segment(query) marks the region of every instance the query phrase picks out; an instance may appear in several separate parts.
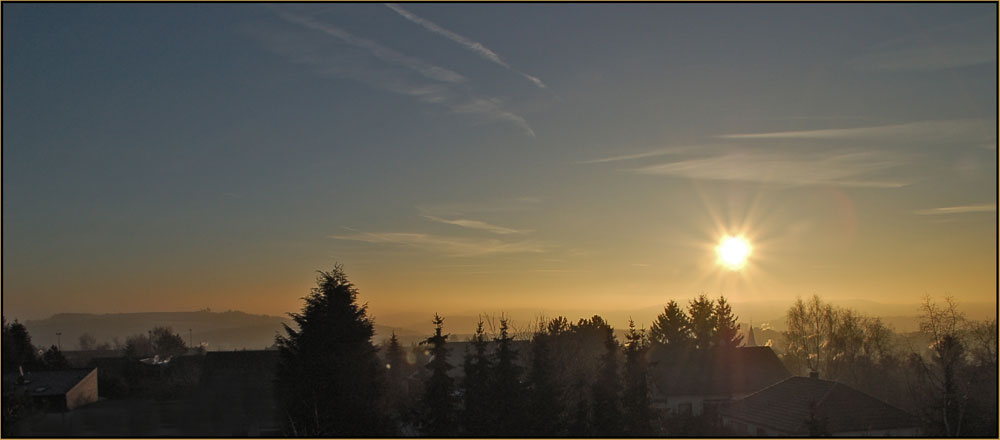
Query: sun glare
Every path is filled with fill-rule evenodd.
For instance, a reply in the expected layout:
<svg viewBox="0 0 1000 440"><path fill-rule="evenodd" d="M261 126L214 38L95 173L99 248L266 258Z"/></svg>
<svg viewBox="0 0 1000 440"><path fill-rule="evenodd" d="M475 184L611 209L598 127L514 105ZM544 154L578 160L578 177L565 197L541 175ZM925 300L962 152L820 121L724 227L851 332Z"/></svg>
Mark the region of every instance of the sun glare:
<svg viewBox="0 0 1000 440"><path fill-rule="evenodd" d="M720 242L716 249L719 264L731 270L737 270L741 269L745 266L752 249L748 241L742 237L726 236Z"/></svg>

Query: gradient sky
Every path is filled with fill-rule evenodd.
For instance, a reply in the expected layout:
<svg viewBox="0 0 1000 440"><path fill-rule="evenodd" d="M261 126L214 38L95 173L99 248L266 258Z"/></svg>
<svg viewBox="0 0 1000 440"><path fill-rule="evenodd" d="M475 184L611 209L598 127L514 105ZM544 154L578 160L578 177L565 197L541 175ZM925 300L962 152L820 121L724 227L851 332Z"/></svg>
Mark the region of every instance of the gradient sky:
<svg viewBox="0 0 1000 440"><path fill-rule="evenodd" d="M3 4L3 311L8 318L36 318L59 312L112 312L227 309L278 315L299 309L317 271L340 261L377 317L410 311L452 313L473 310L592 308L597 311L656 305L704 292L737 301L788 300L809 295L909 303L950 294L960 301L996 301L997 103L997 4L298 4ZM744 233L754 246L749 265L740 271L722 270L712 249L725 233Z"/></svg>

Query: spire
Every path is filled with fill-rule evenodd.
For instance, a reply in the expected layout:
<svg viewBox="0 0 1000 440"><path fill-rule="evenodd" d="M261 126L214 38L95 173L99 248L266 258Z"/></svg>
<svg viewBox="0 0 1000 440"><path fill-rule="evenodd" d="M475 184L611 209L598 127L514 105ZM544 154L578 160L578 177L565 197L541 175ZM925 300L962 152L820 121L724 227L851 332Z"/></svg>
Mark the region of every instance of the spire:
<svg viewBox="0 0 1000 440"><path fill-rule="evenodd" d="M756 347L757 345L754 335L752 323L752 319L751 317L749 332L745 345L747 347Z"/></svg>

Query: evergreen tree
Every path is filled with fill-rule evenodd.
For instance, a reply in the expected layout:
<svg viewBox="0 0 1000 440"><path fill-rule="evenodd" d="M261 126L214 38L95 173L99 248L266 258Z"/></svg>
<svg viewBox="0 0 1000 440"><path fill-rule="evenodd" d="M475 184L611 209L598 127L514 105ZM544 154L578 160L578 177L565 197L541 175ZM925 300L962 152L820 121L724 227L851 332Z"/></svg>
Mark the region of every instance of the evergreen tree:
<svg viewBox="0 0 1000 440"><path fill-rule="evenodd" d="M397 421L401 418L403 412L404 392L405 383L407 375L407 365L405 361L405 355L394 330L386 346L386 382L385 395L386 405L390 412L391 417Z"/></svg>
<svg viewBox="0 0 1000 440"><path fill-rule="evenodd" d="M625 368L623 397L622 402L624 417L624 431L627 436L646 436L652 434L652 411L650 407L650 393L648 383L648 366L646 357L649 347L649 342L644 330L636 330L634 322L630 319L624 350L625 356Z"/></svg>
<svg viewBox="0 0 1000 440"><path fill-rule="evenodd" d="M512 346L513 339L509 334L508 319L500 318L500 335L494 339L496 346L494 355L495 361L493 372L493 381L491 385L492 405L496 415L496 425L492 434L500 436L522 436L524 419L523 410L524 387L521 382L521 368L516 362L517 352Z"/></svg>
<svg viewBox="0 0 1000 440"><path fill-rule="evenodd" d="M563 406L561 396L561 390L555 370L556 366L552 354L552 337L543 327L534 336L532 343L532 361L528 376L528 383L530 387L528 409L529 407L530 434L534 436L549 437L560 435L562 431L562 416Z"/></svg>
<svg viewBox="0 0 1000 440"><path fill-rule="evenodd" d="M491 410L490 382L491 380L492 362L487 351L488 342L485 335L482 321L480 320L477 325L476 331L471 341L469 348L464 357L463 368L465 375L462 383L464 406L462 417L462 424L465 428L467 434L473 436L486 436L491 435L490 429L494 426L493 418L494 414Z"/></svg>
<svg viewBox="0 0 1000 440"><path fill-rule="evenodd" d="M618 371L618 364L617 355L620 347L614 336L612 328L608 326L605 331L604 339L605 351L600 360L597 378L592 386L592 401L591 416L593 434L600 437L619 436L622 432L622 415L620 405L621 380Z"/></svg>
<svg viewBox="0 0 1000 440"><path fill-rule="evenodd" d="M715 331L716 323L714 317L714 312L713 301L709 299L706 295L702 294L696 299L690 302L688 310L690 317L690 327L695 347L699 349L707 349L711 347L715 337Z"/></svg>
<svg viewBox="0 0 1000 440"><path fill-rule="evenodd" d="M669 347L682 348L688 344L691 340L689 319L683 310L675 301L671 300L664 309L651 326L649 334L651 341Z"/></svg>
<svg viewBox="0 0 1000 440"><path fill-rule="evenodd" d="M723 348L736 348L743 342L743 336L739 333L740 325L736 323L738 317L733 315L731 307L723 296L720 296L714 308L715 334L715 346Z"/></svg>
<svg viewBox="0 0 1000 440"><path fill-rule="evenodd" d="M297 330L284 326L287 336L276 336L276 342L280 355L276 373L276 396L280 410L279 415L287 434L294 436L323 437L328 436L356 437L384 435L386 424L380 402L382 372L371 339L374 333L372 320L367 316L367 305L357 305L357 290L348 280L341 266L337 264L332 271L319 273L316 286L306 298L302 312L289 314L298 326Z"/></svg>
<svg viewBox="0 0 1000 440"><path fill-rule="evenodd" d="M447 335L442 335L443 319L436 313L433 322L435 326L435 334L421 343L431 345L431 359L425 367L432 372L426 383L422 404L425 416L422 422L422 429L424 434L431 437L447 437L456 435L456 404L454 396L454 381L447 373L453 366L448 363Z"/></svg>
<svg viewBox="0 0 1000 440"><path fill-rule="evenodd" d="M12 324L8 324L4 318L2 321L2 370L4 373L17 372L19 367L23 367L24 371L29 371L38 367L39 363L35 348L32 344L30 335L24 325L15 320Z"/></svg>

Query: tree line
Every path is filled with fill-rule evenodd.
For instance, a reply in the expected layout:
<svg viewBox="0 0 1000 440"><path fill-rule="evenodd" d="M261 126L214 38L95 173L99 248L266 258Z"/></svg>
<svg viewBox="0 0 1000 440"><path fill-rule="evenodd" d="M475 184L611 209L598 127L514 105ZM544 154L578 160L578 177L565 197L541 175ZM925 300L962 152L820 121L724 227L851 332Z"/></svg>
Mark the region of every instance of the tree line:
<svg viewBox="0 0 1000 440"><path fill-rule="evenodd" d="M657 362L737 349L743 342L742 332L728 300L700 295L683 304L670 300L646 330L631 322L620 341L611 325L599 315L572 321L563 316L538 320L528 332L519 331L502 315L497 327L480 321L468 341L456 341L446 330L446 318L433 315L434 332L418 344L404 348L394 333L377 347L374 342L374 322L341 266L320 273L300 312L290 314L295 327L286 325L275 341L280 357L274 380L277 417L286 435L312 437L430 436L434 437L677 436L729 436L710 417L665 413L652 401ZM787 328L772 346L790 372L798 376L818 371L821 378L845 383L916 415L925 434L933 436L994 436L997 431L997 321L976 322L966 319L950 297L943 305L924 299L919 333L899 334L879 319L828 304L816 296L795 301L786 312ZM3 372L66 368L66 361L56 346L42 352L33 346L24 325L3 321ZM183 339L167 327L131 336L118 349L128 359L177 356L186 350ZM143 389L141 381L101 377L102 393ZM4 385L4 426L24 412Z"/></svg>
<svg viewBox="0 0 1000 440"><path fill-rule="evenodd" d="M298 328L286 327L276 343L281 355L276 380L279 416L288 436L382 436L399 435L499 437L538 436L643 436L667 433L691 435L692 424L666 418L653 409L650 352L735 350L742 342L739 323L725 297L713 300L703 294L690 301L686 308L671 300L647 331L631 322L622 342L618 340L611 325L599 315L572 322L563 316L539 321L526 340L514 340L508 319L500 318L498 331L488 335L481 321L459 357L452 356L455 344L445 329L445 318L434 315L434 333L408 352L393 334L382 346L383 356L372 342L374 327L366 306L357 304L358 292L339 265L329 272L320 272L316 286L306 298L302 312L290 314Z"/></svg>

